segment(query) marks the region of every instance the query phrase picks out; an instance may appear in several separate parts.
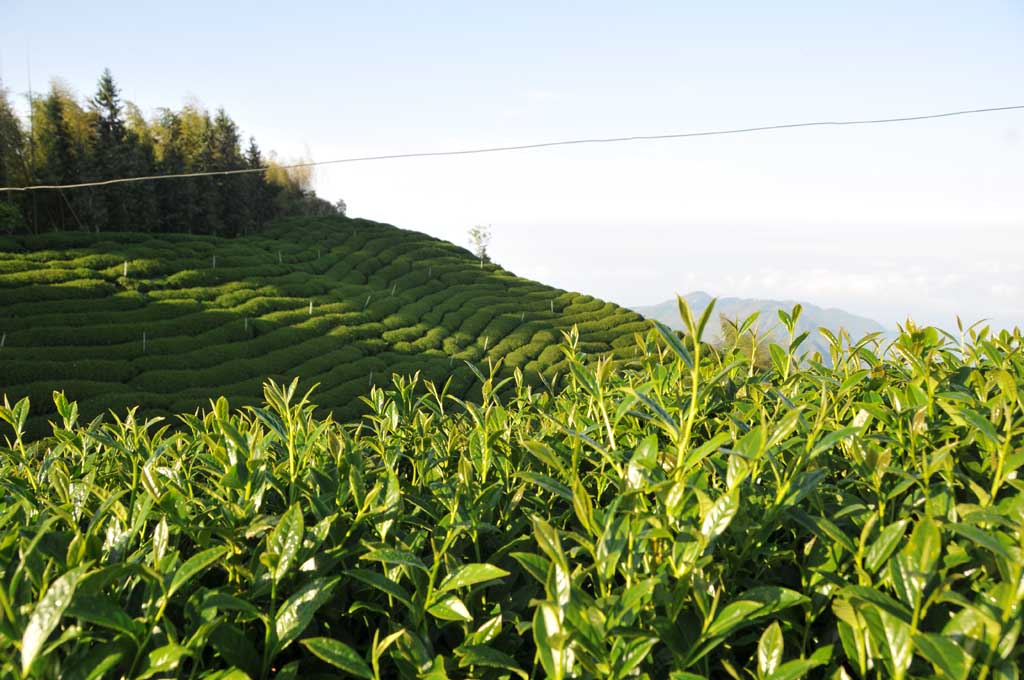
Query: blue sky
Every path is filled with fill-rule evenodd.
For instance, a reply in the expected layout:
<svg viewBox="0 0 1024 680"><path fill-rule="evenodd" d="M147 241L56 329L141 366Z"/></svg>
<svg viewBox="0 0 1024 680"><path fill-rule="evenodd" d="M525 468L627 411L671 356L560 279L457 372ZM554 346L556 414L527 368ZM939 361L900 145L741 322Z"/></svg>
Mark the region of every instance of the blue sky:
<svg viewBox="0 0 1024 680"><path fill-rule="evenodd" d="M0 76L15 95L27 91L28 60L36 90L56 75L86 96L103 67L110 67L127 97L147 110L196 98L211 108L224 106L247 132L286 159L307 153L316 159L544 141L553 139L688 131L810 120L872 117L1024 103L1024 6L1019 2L627 3L35 3L6 1L0 8ZM1024 325L1024 111L901 125L792 131L743 136L556 149L485 156L380 162L323 168L316 174L319 193L348 201L351 214L393 223L465 244L465 233L474 223L492 224L494 259L518 274L628 304L653 303L699 287L717 295L795 298L871 316L889 325L907 317L952 328L955 316Z"/></svg>

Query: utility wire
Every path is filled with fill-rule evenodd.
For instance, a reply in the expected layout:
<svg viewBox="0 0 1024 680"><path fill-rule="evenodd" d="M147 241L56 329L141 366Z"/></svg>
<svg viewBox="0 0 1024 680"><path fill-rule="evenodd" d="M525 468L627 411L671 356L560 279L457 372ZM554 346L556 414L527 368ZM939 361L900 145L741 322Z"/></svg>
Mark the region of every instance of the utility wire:
<svg viewBox="0 0 1024 680"><path fill-rule="evenodd" d="M275 166L282 169L298 168L347 163L414 158L467 155L536 149L560 146L674 139L739 134L809 127L871 125L916 121L1024 109L1024 105L1009 106L963 110L933 114L872 119L791 123L732 129L650 135L565 140L519 145L444 151L422 152L345 158L323 161L307 162ZM116 184L146 181L211 176L221 176L264 172L273 166L262 166L254 168L143 176L68 184L37 185L18 187L0 187L0 191L20 192L51 189L67 189L106 186Z"/></svg>

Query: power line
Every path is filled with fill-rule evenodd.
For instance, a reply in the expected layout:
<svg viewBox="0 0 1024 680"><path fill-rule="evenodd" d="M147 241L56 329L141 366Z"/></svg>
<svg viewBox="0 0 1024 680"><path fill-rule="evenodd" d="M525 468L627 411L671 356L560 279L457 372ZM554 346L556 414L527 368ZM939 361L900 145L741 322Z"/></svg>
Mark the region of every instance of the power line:
<svg viewBox="0 0 1024 680"><path fill-rule="evenodd" d="M810 127L872 125L916 121L1024 109L1024 105L1002 106L920 115L871 119L790 123L731 129L651 135L640 135L605 138L592 138L556 141L519 145L444 151L422 152L344 158L331 160L300 163L276 166L283 169L372 161L481 154L536 149L560 146L614 143L740 134ZM142 176L69 184L36 185L20 187L0 187L0 191L28 191L52 189L67 189L106 186L116 184L146 181L211 176L221 176L264 172L272 166L261 166L256 168Z"/></svg>

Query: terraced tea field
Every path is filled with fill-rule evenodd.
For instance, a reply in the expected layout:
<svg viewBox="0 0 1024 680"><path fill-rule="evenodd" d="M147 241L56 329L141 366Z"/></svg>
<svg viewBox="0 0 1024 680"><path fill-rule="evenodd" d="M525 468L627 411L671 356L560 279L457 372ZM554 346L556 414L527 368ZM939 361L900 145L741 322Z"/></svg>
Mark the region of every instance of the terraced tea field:
<svg viewBox="0 0 1024 680"><path fill-rule="evenodd" d="M475 379L464 363L504 360L506 369L520 368L530 382L565 368L559 344L563 331L577 325L586 352L632 351L634 333L650 328L638 314L603 301L524 280L490 263L482 266L467 250L422 234L360 219L323 218L283 221L257 236L233 240L177 234L54 234L0 241L0 391L15 399L28 395L32 404L31 431L45 432L46 417L53 415L52 392L59 389L78 402L84 417L140 404L149 416L192 411L222 393L235 405L257 404L266 378L284 381L301 376L305 384L319 383L317 402L343 420L354 417L371 385L389 383L392 373L421 375L441 382L451 374L453 394L467 394Z"/></svg>

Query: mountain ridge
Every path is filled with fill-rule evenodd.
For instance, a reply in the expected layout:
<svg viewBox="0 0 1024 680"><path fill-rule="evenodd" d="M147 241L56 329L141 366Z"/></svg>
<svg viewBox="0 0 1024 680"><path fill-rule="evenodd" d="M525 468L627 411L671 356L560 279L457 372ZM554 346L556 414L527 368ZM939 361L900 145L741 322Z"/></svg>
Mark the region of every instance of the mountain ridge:
<svg viewBox="0 0 1024 680"><path fill-rule="evenodd" d="M741 322L754 313L759 315L755 325L759 334L766 334L772 342L782 343L787 334L776 313L780 310L790 313L795 305L801 304L802 314L796 325L796 333L810 332L806 346L820 352L824 358L828 356L828 343L818 331L822 326L834 333L841 329L846 330L855 341L870 333L889 333L888 329L875 320L851 313L838 307L823 307L803 301L732 297L716 298L714 313L719 317ZM676 330L686 330L679 313L677 301L673 299L650 305L633 306L629 308L649 319L660 322ZM698 289L683 296L696 316L702 314L713 298L711 294ZM707 326L708 340L719 342L723 337L720 325L715 318Z"/></svg>

